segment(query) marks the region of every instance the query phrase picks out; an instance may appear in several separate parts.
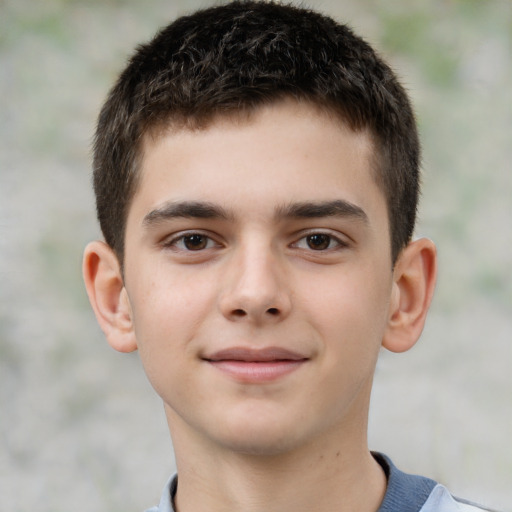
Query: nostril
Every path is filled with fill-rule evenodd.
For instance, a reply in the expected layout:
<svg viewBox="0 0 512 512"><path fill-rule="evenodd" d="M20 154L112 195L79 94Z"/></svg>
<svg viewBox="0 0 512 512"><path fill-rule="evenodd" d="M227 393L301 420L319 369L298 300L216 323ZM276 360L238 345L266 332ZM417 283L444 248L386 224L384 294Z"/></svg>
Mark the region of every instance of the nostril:
<svg viewBox="0 0 512 512"><path fill-rule="evenodd" d="M269 308L267 311L269 314L274 315L274 316L279 314L279 310L276 308Z"/></svg>
<svg viewBox="0 0 512 512"><path fill-rule="evenodd" d="M242 309L236 309L233 311L233 315L238 317L242 317L246 315L246 312Z"/></svg>

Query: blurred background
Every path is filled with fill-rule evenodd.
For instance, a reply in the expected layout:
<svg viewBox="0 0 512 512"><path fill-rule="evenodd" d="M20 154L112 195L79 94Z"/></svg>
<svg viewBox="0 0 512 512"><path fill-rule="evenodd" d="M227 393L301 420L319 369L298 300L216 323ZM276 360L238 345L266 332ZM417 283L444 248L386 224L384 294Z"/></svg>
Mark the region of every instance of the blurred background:
<svg viewBox="0 0 512 512"><path fill-rule="evenodd" d="M80 0L0 0L0 506L1 510L53 512L139 511L158 502L161 489L174 468L171 447L161 403L149 387L136 354L121 355L108 348L90 310L81 279L81 253L88 240L99 238L90 183L90 144L99 107L134 45L148 39L172 18L212 2L191 0ZM504 511L512 509L512 6L511 0L311 0L305 3L350 24L388 58L409 90L416 108L424 147L424 188L418 233L433 238L439 247L440 276L431 315L420 343L409 353L397 355L384 352L378 366L370 418L370 448L388 453L402 469L428 475L448 485L453 492Z"/></svg>

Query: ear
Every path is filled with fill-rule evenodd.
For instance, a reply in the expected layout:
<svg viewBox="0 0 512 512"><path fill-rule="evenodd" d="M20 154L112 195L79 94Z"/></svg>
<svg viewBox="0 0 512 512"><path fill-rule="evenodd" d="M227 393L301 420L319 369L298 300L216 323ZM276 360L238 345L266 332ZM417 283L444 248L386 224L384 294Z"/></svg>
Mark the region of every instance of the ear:
<svg viewBox="0 0 512 512"><path fill-rule="evenodd" d="M393 352L403 352L411 348L419 338L424 326L426 317L432 298L435 286L437 270L436 251L434 243L430 240L423 238L409 243L407 247L403 249L396 263L393 275L393 291L387 328L382 342L382 346Z"/></svg>
<svg viewBox="0 0 512 512"><path fill-rule="evenodd" d="M111 248L106 243L99 241L95 241L88 244L84 252L83 265L83 275L88 296L98 322L106 337L109 344L115 349L121 352L131 352L137 349L132 318L132 312L127 292L124 286L120 265L117 257Z"/></svg>

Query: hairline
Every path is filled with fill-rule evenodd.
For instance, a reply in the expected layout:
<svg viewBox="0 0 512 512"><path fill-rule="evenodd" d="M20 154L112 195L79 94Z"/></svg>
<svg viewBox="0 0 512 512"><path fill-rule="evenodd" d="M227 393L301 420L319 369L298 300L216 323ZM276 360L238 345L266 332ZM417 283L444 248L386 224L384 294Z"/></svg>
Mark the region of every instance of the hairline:
<svg viewBox="0 0 512 512"><path fill-rule="evenodd" d="M159 119L143 123L138 139L134 148L134 155L132 163L132 179L123 214L120 250L115 252L122 269L124 267L126 231L128 217L134 198L140 187L143 174L144 154L148 139L157 140L165 135L207 130L219 122L242 123L247 123L262 110L267 107L273 107L286 102L293 102L299 105L303 104L311 108L321 116L326 116L341 128L349 130L354 133L366 133L370 144L369 165L370 174L385 199L388 222L388 235L390 242L391 257L393 265L398 255L393 253L393 231L391 206L388 192L382 175L385 170L387 157L380 147L376 132L368 123L362 126L356 126L342 110L334 102L320 101L310 97L299 97L285 92L281 92L256 105L243 105L238 109L211 111L199 115L170 112Z"/></svg>

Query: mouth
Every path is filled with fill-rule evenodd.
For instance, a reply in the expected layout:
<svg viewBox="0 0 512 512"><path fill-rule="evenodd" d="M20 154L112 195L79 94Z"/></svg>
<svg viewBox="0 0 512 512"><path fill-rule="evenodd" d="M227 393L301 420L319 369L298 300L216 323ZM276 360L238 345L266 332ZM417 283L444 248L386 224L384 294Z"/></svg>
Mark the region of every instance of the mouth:
<svg viewBox="0 0 512 512"><path fill-rule="evenodd" d="M308 361L309 359L303 355L289 350L277 347L271 347L260 349L251 349L243 347L233 347L227 349L221 350L203 358L203 360L226 375L242 383L261 383L274 381L283 377L295 371Z"/></svg>

